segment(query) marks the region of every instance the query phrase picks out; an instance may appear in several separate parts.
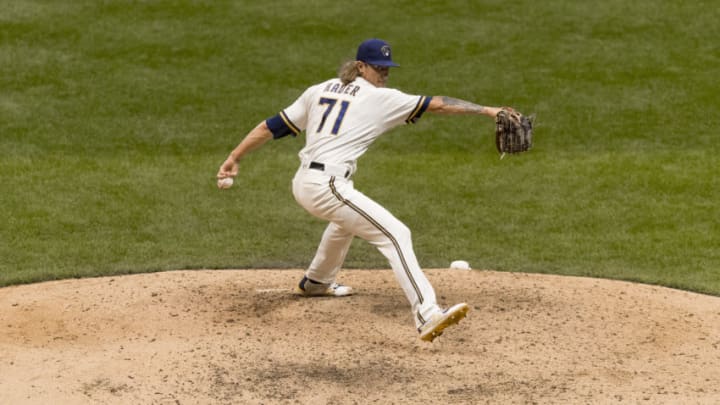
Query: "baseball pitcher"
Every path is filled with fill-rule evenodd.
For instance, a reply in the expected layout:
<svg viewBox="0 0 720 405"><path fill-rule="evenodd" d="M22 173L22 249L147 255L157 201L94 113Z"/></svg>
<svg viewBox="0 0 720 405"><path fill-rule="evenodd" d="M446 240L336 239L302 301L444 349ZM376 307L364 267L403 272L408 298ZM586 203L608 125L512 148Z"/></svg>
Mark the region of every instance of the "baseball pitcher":
<svg viewBox="0 0 720 405"><path fill-rule="evenodd" d="M385 208L356 189L353 182L357 161L377 138L396 126L415 123L426 113L484 115L495 119L502 108L483 106L451 97L412 95L386 87L390 68L398 65L393 61L390 44L380 39L371 39L361 43L357 50L356 59L342 64L338 76L308 88L290 105L251 130L220 167L217 176L219 181L238 175L238 162L248 153L270 140L305 133L305 145L299 153L300 165L292 183L293 194L297 202L311 214L329 222L313 259L297 288L298 293L305 296L349 296L353 288L336 283L336 279L354 237L358 236L375 246L387 259L410 305L416 327L422 340L431 341L442 333L444 329L459 322L470 309L464 302L445 309L438 307L435 291L422 271L414 253L410 230Z"/></svg>

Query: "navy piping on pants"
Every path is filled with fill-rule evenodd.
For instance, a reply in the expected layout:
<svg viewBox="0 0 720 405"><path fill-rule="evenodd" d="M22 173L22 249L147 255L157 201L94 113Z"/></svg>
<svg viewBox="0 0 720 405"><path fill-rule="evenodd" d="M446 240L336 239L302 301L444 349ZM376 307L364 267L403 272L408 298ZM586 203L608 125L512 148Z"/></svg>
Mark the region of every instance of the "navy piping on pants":
<svg viewBox="0 0 720 405"><path fill-rule="evenodd" d="M329 185L334 196L340 201L359 214L371 223L387 237L388 237L397 251L406 274L412 285L418 297L419 303L422 304L424 299L410 271L398 242L392 234L369 215L351 202L342 197L335 187L334 183L335 178L334 176L330 178ZM422 317L418 310L418 318L423 324L426 322Z"/></svg>

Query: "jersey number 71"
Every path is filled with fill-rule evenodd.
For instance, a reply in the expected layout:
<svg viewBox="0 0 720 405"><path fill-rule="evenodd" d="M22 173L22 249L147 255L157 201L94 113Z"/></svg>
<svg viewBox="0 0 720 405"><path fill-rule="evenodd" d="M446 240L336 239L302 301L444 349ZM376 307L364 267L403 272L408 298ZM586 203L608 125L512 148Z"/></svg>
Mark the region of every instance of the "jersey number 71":
<svg viewBox="0 0 720 405"><path fill-rule="evenodd" d="M318 127L316 132L321 132L329 115L334 108L337 103L338 99L322 97L319 101L319 105L328 105L323 115L320 123ZM341 101L340 105L340 109L338 114L333 125L331 132L332 135L337 135L339 131L341 124L346 112L349 105L349 101Z"/></svg>

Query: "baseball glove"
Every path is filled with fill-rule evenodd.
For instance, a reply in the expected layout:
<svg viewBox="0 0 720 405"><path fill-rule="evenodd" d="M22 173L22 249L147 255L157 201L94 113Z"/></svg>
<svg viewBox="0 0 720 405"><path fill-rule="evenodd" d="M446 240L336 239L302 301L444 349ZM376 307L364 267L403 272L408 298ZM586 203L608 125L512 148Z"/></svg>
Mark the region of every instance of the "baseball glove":
<svg viewBox="0 0 720 405"><path fill-rule="evenodd" d="M496 117L495 139L498 152L501 153L501 159L506 153L515 154L527 151L532 147L532 137L534 116L527 117L522 114L509 107L503 107Z"/></svg>

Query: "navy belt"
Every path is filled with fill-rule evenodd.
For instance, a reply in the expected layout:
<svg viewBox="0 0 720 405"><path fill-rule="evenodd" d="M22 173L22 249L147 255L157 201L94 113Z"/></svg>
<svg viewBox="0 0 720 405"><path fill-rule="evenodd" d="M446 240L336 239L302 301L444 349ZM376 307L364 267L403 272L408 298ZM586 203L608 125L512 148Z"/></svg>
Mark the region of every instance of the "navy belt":
<svg viewBox="0 0 720 405"><path fill-rule="evenodd" d="M312 169L321 171L325 171L325 164L313 161L309 163L309 168ZM350 177L350 170L347 170L344 176L346 178Z"/></svg>

